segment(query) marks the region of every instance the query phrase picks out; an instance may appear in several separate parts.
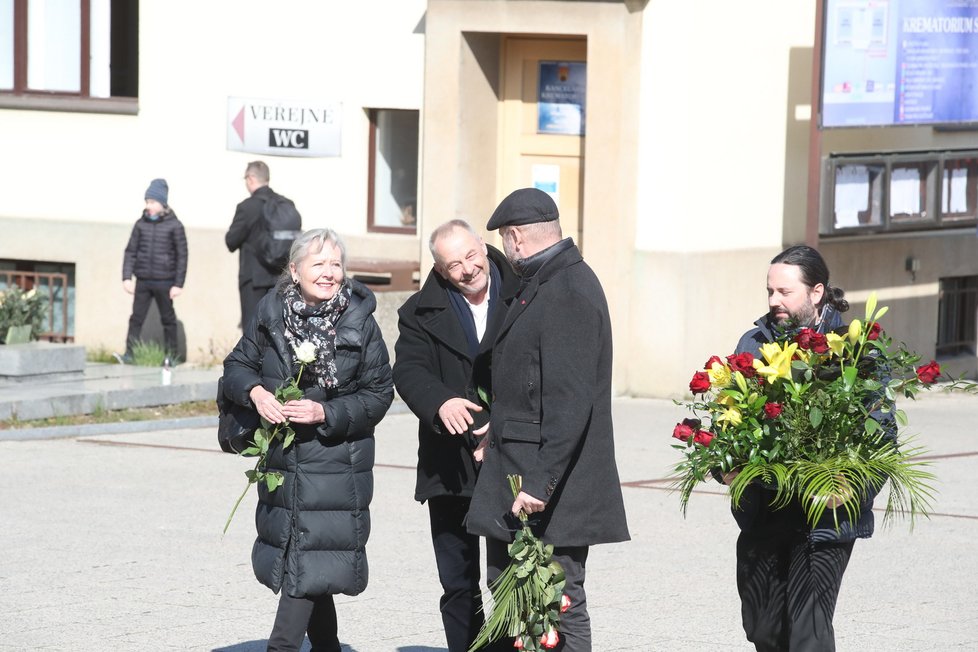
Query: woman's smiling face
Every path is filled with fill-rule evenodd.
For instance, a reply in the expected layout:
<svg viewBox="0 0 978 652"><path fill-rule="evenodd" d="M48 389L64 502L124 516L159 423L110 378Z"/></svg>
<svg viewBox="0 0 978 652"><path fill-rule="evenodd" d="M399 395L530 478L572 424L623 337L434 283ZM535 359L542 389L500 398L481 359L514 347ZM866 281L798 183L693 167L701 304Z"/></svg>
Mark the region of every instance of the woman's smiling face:
<svg viewBox="0 0 978 652"><path fill-rule="evenodd" d="M290 269L293 279L298 281L300 292L305 302L310 305L316 305L333 298L339 290L344 277L341 249L335 243L326 241L319 252L311 251L296 264L291 262Z"/></svg>

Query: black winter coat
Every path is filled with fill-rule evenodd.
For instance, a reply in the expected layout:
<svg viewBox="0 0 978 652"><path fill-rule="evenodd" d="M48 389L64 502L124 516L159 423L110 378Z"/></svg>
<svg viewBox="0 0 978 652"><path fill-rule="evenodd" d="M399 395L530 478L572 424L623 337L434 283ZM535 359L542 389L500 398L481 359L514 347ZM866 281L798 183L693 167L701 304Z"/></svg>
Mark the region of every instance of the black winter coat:
<svg viewBox="0 0 978 652"><path fill-rule="evenodd" d="M731 509L735 519L742 530L759 536L767 532L780 535L788 531L803 533L813 542L845 542L860 538L870 538L874 532L874 517L872 509L876 493L866 496L860 505L859 518L854 522L848 518L845 508L837 508L834 516L831 510L826 510L816 527L812 528L807 521L804 507L797 498L781 509L774 509L771 505L776 494L776 487L765 486L761 483L752 483L744 491L739 509ZM748 352L756 356L760 356L760 345L775 341L775 333L769 316L764 316L755 321L755 327L742 336L737 346L736 354ZM847 326L836 311L829 309L817 328L818 332L824 333ZM873 417L895 436L895 424L891 415L875 412ZM836 530L835 516L839 518Z"/></svg>
<svg viewBox="0 0 978 652"><path fill-rule="evenodd" d="M517 524L510 514L513 498L506 475L521 474L524 492L548 503L544 511L533 515L534 531L555 546L580 546L629 540L615 456L611 407L612 348L611 320L601 284L569 238L553 246L560 249L529 281L525 288L514 298L492 351L492 385L494 394L489 441L469 511L467 527L471 533L509 541Z"/></svg>
<svg viewBox="0 0 978 652"><path fill-rule="evenodd" d="M169 208L165 208L154 221L150 219L146 210L135 224L125 250L122 276L123 280L129 280L134 276L140 280L170 281L176 287L183 287L186 275L188 255L187 239L184 228L174 212Z"/></svg>
<svg viewBox="0 0 978 652"><path fill-rule="evenodd" d="M450 283L432 269L422 288L408 299L398 311L399 337L395 345L394 381L400 396L419 419L419 447L415 499L422 502L434 496L472 496L478 470L472 454L476 441L470 436L448 434L438 416L438 409L450 398L462 397L480 405L473 374L473 359L460 321L449 300ZM512 298L518 285L518 279L502 253L488 246L488 256L500 273L499 298L490 304L486 330L481 341L479 358L487 354L506 313L505 301ZM486 381L477 384L488 390Z"/></svg>
<svg viewBox="0 0 978 652"><path fill-rule="evenodd" d="M256 227L263 228L263 213L265 201L274 193L267 185L256 189L252 195L238 204L231 224L225 236L225 243L230 252L239 251L239 287L250 281L254 287L273 287L277 282L280 270L269 270L260 261L255 250L255 235Z"/></svg>
<svg viewBox="0 0 978 652"><path fill-rule="evenodd" d="M365 547L370 530L369 506L373 493L374 427L381 421L393 400L393 388L387 350L373 315L377 302L369 289L353 279L353 300L338 321L336 331L337 387L325 391L316 384L305 389L305 397L322 403L327 420L317 425L294 424L296 439L285 452L278 444L269 452L268 470L284 474L284 484L270 493L262 482L258 484L259 501L256 513L257 537L251 557L257 579L277 593L282 587L290 597L304 597L334 594L358 595L367 587L368 571ZM253 407L248 394L258 383L271 392L296 374L299 368L284 334L284 303L278 293L269 293L258 303L257 319L247 326L245 334L223 363L225 396L238 404Z"/></svg>

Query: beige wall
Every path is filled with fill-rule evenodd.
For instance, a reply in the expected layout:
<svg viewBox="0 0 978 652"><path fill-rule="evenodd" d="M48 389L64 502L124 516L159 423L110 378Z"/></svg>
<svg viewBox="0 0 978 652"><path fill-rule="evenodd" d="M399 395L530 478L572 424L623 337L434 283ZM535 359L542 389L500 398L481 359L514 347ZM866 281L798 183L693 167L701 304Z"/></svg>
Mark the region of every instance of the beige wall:
<svg viewBox="0 0 978 652"><path fill-rule="evenodd" d="M271 187L295 200L307 227L330 226L345 236L351 256L417 259L418 237L367 233L368 108L421 109L426 0L297 0L287 3L219 0L212 2L140 2L139 113L127 115L0 109L0 179L0 258L62 262L76 264L76 337L80 344L122 348L132 299L120 289L122 254L132 225L141 213L145 188L153 177L165 177L170 185L170 203L187 229L189 244L188 278L184 294L175 301L178 318L183 322L190 359L206 359L211 347L224 347L238 337L237 254L228 253L222 241L236 204L247 196L242 177L247 162L261 157L271 166ZM226 147L227 97L342 102L342 155L334 158L289 158L228 151Z"/></svg>
<svg viewBox="0 0 978 652"><path fill-rule="evenodd" d="M631 251L634 231L637 172L638 77L642 27L640 3L455 0L432 0L428 3L422 157L423 176L420 206L420 233L424 234L443 221L460 216L482 226L498 202L514 188L500 188L495 177L498 137L497 128L500 35L516 34L585 36L587 43L588 87L583 212L587 259L602 281L611 306L616 348L626 350L631 262L623 252ZM624 365L619 362L614 370L617 392L627 391ZM422 269L427 269L430 259L426 250L421 253Z"/></svg>

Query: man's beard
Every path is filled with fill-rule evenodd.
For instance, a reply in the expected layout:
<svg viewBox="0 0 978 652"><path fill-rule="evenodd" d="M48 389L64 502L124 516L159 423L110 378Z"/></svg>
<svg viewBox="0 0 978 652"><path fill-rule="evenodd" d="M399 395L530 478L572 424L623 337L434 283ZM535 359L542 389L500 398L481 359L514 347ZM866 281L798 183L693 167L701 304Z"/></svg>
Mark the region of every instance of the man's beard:
<svg viewBox="0 0 978 652"><path fill-rule="evenodd" d="M817 313L816 307L810 302L796 312L787 311L787 317L780 315L773 311L771 313L771 319L786 327L805 327L812 326L815 321Z"/></svg>

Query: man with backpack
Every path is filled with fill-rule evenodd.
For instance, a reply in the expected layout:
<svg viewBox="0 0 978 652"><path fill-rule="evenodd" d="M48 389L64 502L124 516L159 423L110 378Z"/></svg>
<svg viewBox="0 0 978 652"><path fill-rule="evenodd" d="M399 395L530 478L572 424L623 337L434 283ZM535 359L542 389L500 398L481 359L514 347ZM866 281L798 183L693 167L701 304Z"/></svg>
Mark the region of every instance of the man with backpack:
<svg viewBox="0 0 978 652"><path fill-rule="evenodd" d="M270 177L268 165L261 161L252 161L247 166L244 178L250 196L237 205L234 217L225 237L226 246L230 252L240 250L238 279L241 311L241 329L253 318L259 300L275 285L287 261L291 244L301 231L301 218L292 201L276 193L268 186Z"/></svg>

